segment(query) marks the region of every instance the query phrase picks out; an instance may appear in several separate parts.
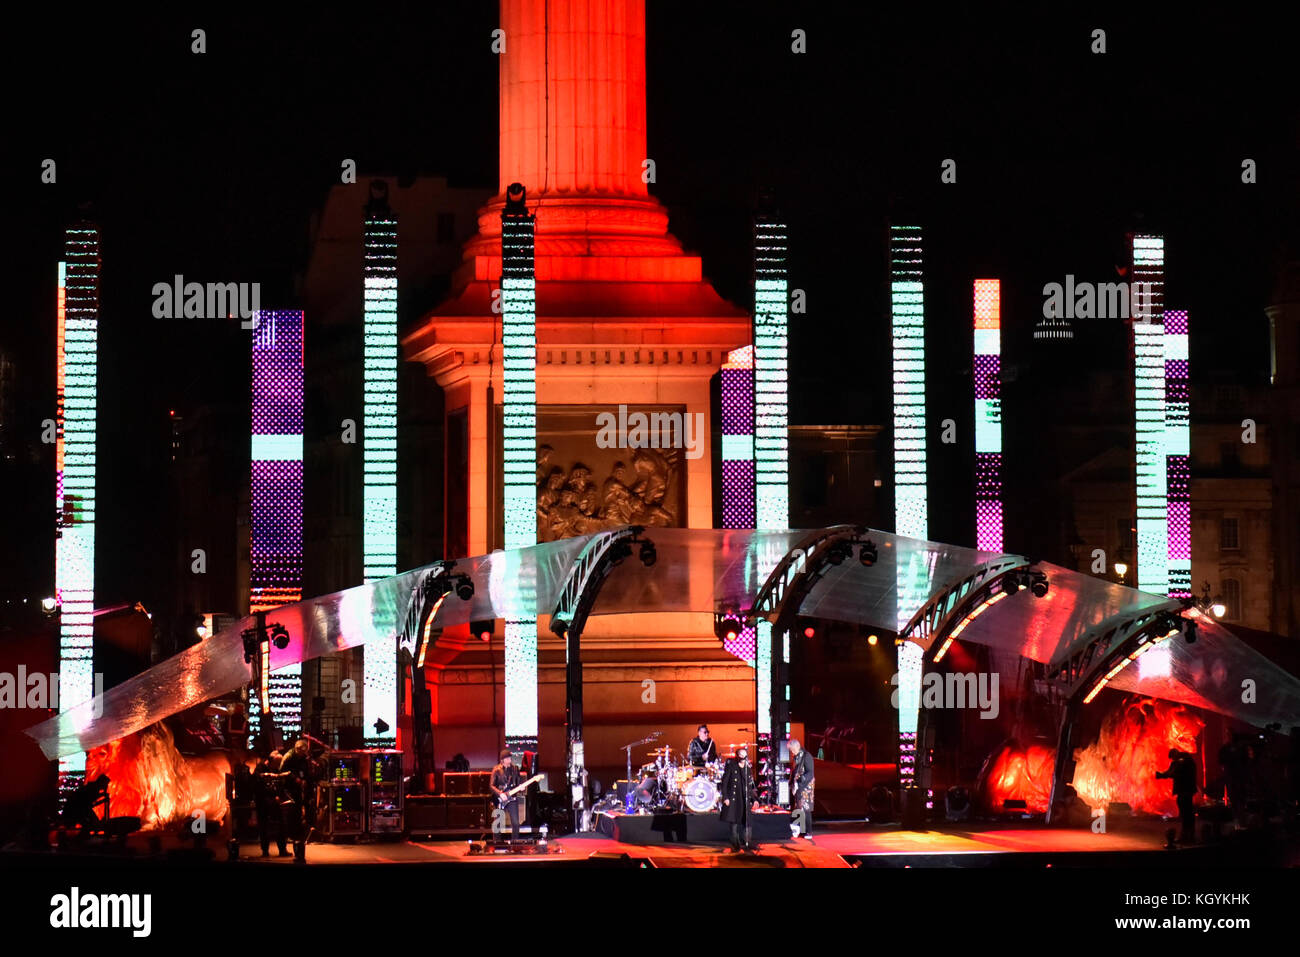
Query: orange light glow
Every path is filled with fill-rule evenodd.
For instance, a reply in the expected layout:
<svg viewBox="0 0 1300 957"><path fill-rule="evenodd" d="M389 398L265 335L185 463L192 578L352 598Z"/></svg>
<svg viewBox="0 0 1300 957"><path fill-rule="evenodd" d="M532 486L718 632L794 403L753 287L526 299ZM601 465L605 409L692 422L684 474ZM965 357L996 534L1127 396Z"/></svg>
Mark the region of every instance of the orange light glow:
<svg viewBox="0 0 1300 957"><path fill-rule="evenodd" d="M166 724L160 723L87 752L86 777L91 781L103 774L108 774L110 811L113 816L139 816L144 830L158 829L178 821L192 819L196 811L202 811L209 825L219 824L226 818L229 809L225 794L225 776L233 770L225 751L190 757L181 755Z"/></svg>

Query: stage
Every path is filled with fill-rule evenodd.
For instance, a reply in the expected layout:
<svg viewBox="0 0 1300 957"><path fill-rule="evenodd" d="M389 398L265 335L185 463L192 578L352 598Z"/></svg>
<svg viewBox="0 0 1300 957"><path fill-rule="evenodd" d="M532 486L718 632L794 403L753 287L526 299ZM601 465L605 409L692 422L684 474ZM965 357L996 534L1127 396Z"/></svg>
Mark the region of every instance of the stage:
<svg viewBox="0 0 1300 957"><path fill-rule="evenodd" d="M629 814L618 812L600 812L595 816L596 832L617 842L636 845L691 844L730 844L731 837L730 826L720 821L719 812L695 813ZM753 839L761 843L776 843L791 841L791 815L787 812L763 812L750 814Z"/></svg>
<svg viewBox="0 0 1300 957"><path fill-rule="evenodd" d="M859 821L818 824L811 840L790 838L787 815L773 815L755 830L756 854L734 854L726 841L675 843L651 833L653 816L612 815L601 826L624 836L621 840L603 831L553 838L544 854L522 844L518 853L495 852L485 840L404 840L347 844L309 843L306 855L308 866L520 866L694 868L703 867L1021 869L1054 868L1197 868L1239 865L1300 867L1300 850L1295 841L1269 839L1262 833L1232 835L1211 843L1165 848L1166 821L1138 821L1100 835L1085 827L1055 827L1026 822L934 825L926 830L906 830L897 825L872 826ZM71 866L148 867L181 864L260 869L295 867L291 857L261 856L257 844L242 844L237 860L229 861L224 840L213 839L198 854L169 834L160 853L150 851L148 837L136 833L118 853L1 853L0 864L58 868L61 862ZM698 819L689 836L713 833L710 828L729 830L712 816L687 815Z"/></svg>

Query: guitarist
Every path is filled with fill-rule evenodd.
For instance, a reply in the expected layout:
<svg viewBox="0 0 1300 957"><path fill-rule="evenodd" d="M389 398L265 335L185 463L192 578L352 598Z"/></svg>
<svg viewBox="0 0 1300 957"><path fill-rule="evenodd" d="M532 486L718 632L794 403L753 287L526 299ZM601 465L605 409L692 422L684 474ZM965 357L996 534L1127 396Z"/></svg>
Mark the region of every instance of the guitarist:
<svg viewBox="0 0 1300 957"><path fill-rule="evenodd" d="M493 769L490 781L490 787L498 799L498 805L507 792L520 784L519 770L514 766L511 752L507 748L500 751L499 762ZM512 841L517 841L519 837L519 800L517 795L510 797L504 807L511 820Z"/></svg>

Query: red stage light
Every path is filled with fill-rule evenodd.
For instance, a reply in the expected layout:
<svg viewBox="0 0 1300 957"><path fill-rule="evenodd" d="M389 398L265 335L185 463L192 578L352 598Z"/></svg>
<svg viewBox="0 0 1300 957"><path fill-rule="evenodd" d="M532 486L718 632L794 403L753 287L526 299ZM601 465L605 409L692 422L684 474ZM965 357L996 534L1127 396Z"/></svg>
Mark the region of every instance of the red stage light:
<svg viewBox="0 0 1300 957"><path fill-rule="evenodd" d="M804 628L804 637L810 639L814 637L816 633L815 628L810 625Z"/></svg>

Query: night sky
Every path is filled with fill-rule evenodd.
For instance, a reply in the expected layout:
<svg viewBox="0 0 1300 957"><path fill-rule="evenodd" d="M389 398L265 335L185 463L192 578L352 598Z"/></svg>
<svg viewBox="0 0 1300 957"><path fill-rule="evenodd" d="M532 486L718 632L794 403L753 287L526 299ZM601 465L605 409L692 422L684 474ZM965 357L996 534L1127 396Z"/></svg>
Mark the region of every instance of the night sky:
<svg viewBox="0 0 1300 957"><path fill-rule="evenodd" d="M1268 373L1266 306L1281 263L1300 255L1297 103L1288 31L1252 16L990 18L973 14L888 14L849 4L648 3L648 149L675 236L704 257L705 273L729 300L751 304L750 215L759 187L771 187L791 227L791 286L807 290L808 314L792 317L793 423L889 423L888 221L926 226L930 420L954 417L962 431L958 447L932 447L931 538L966 543L971 539L970 280L1002 277L1008 471L1019 469L1013 453L1069 413L1068 394L1094 370L1123 369L1129 360L1122 322L1079 319L1074 346L1046 351L1031 338L1047 281L1115 281L1134 228L1166 235L1166 304L1191 311L1193 381L1218 373L1258 382ZM5 432L30 443L54 408L54 278L65 225L87 201L102 229L98 601L156 600L160 557L173 550L164 534L170 410L247 403L248 339L235 322L153 319L151 286L178 273L200 281L261 281L264 305L296 306L295 279L306 261L309 219L348 156L357 160L360 184L371 174L437 174L490 195L497 185L497 62L489 47L495 3L457 3L308 13L300 20L202 13L113 21L48 9L12 41L4 68L11 101L4 166L9 192L8 316L0 325L0 348L17 364L19 402ZM3 531L6 567L37 592L52 583L52 448L35 445L48 462L49 490L8 489L15 512ZM1033 516L1008 505L1008 549ZM1034 461L1018 474L1046 481L1060 463ZM43 158L58 160L58 185L39 183ZM192 28L207 29L207 54L190 53ZM807 30L808 53L790 53L791 29ZM1092 28L1107 30L1107 54L1090 53ZM957 184L940 184L940 162L957 160ZM1258 162L1258 184L1241 184L1241 160Z"/></svg>

